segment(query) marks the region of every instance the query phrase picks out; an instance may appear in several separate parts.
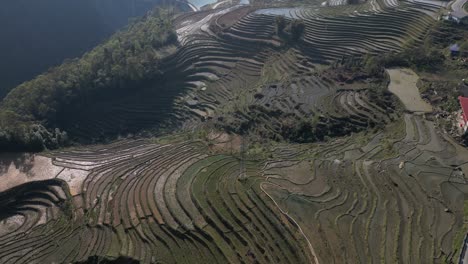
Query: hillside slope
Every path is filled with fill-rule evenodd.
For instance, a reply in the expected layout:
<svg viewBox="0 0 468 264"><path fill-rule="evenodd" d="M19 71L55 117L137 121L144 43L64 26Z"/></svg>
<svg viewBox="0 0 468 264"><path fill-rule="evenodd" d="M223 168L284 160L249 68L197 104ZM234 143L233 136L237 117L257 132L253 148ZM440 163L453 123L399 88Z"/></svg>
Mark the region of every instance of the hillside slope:
<svg viewBox="0 0 468 264"><path fill-rule="evenodd" d="M9 153L0 156L0 262L9 264L36 263L119 263L283 263L453 263L457 261L468 222L468 150L455 142L437 123L446 119L432 108L414 108L415 101L425 105L418 86L425 81L406 69L390 74L384 68L392 65L434 70L449 64L461 69L461 60L446 58L442 52L451 35L464 40L461 27L436 20L440 6L427 3L386 0L352 1L330 0L296 4L261 3L227 6L172 16L162 11L144 18L79 60L72 61L14 89L0 108L0 127L12 129L7 136L25 135L22 146L59 147L42 153ZM454 97L427 82L426 94ZM64 129L74 142L92 143L63 148ZM412 100L400 100L405 87L413 88ZM444 41L433 46L435 35Z"/></svg>
<svg viewBox="0 0 468 264"><path fill-rule="evenodd" d="M106 42L87 53L80 59L70 60L58 67L54 68L30 81L26 82L12 90L0 105L0 146L4 149L16 150L21 149L40 150L46 147L53 148L63 143L64 137L63 133L53 128L63 128L70 119L72 123L80 113L104 97L106 102L116 100L129 94L135 95L146 89L149 82L160 81L162 74L159 63L163 59L174 52L177 39L170 20L171 15L167 12L156 9L122 31L116 34Z"/></svg>
<svg viewBox="0 0 468 264"><path fill-rule="evenodd" d="M8 91L23 82L31 79L35 76L45 71L50 67L60 65L66 58L71 59L79 56L88 51L128 23L129 18L142 16L156 5L162 5L161 0L134 0L130 1L124 0L83 0L79 1L67 0L45 0L39 1L20 0L16 1L4 1L0 6L0 34L2 38L0 45L0 70L2 77L0 81L0 99L4 97Z"/></svg>

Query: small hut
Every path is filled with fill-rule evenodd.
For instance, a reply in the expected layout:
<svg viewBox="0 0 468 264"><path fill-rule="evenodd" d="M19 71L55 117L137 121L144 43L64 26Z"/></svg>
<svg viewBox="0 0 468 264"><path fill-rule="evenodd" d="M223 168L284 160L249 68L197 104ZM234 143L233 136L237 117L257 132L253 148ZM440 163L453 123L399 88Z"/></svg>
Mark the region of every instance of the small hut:
<svg viewBox="0 0 468 264"><path fill-rule="evenodd" d="M449 47L450 51L452 57L456 57L460 55L460 47L459 45L455 43L456 44L454 44Z"/></svg>

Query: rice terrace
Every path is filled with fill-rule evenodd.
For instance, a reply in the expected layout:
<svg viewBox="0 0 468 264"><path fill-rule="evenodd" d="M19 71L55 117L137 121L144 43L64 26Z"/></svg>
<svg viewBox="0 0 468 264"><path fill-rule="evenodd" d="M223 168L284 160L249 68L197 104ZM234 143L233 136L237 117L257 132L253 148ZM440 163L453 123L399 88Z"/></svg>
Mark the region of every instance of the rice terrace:
<svg viewBox="0 0 468 264"><path fill-rule="evenodd" d="M132 15L139 15L111 34L100 36L100 43L77 56L58 54L63 63L53 64L32 79L24 79L15 87L0 87L0 263L316 263L468 263L468 29L467 0L444 1L434 0L257 0L151 1L131 0Z"/></svg>

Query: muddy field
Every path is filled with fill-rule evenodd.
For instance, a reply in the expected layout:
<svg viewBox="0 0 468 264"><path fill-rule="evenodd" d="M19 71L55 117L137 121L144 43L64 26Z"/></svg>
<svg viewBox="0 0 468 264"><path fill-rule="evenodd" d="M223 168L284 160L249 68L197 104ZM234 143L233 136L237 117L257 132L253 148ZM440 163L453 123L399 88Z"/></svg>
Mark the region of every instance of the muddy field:
<svg viewBox="0 0 468 264"><path fill-rule="evenodd" d="M418 89L416 85L419 79L419 77L415 72L410 69L388 69L387 72L390 76L390 80L389 91L395 94L402 102L407 110L413 112L419 112L424 113L431 112L432 108L430 104L424 101L421 97Z"/></svg>

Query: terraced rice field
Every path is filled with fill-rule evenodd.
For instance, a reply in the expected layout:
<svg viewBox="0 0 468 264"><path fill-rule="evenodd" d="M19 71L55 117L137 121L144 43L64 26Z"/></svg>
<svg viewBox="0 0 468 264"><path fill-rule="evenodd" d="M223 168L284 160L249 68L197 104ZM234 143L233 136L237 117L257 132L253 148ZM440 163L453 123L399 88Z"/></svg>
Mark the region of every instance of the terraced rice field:
<svg viewBox="0 0 468 264"><path fill-rule="evenodd" d="M62 168L43 182L31 182L12 189L1 196L2 205L9 209L3 212L2 231L8 231L8 235L2 237L0 256L2 263L51 263L66 263L85 260L90 256L127 256L145 263L155 262L174 263L240 262L255 259L262 262L308 262L311 256L305 245L306 241L297 230L298 227L283 217L280 212L258 187L257 181L262 179L258 164L246 160L241 170L241 161L233 156L221 155L208 155L204 145L194 142L160 145L144 141L132 142L118 142L103 149L99 148L54 153L51 166ZM83 176L77 180L78 187L72 193L63 179L67 175L73 177L79 174ZM32 163L32 169L25 173L35 174L36 166L41 166L41 159L47 158L38 156ZM9 192L19 194L14 201L7 199ZM240 180L241 174L246 180Z"/></svg>
<svg viewBox="0 0 468 264"><path fill-rule="evenodd" d="M466 149L461 148L434 129L434 123L419 116L405 114L403 131L396 131L401 137L391 137L392 147L388 150L382 142L385 132L372 136L367 144L357 144L353 137L328 145L321 146L306 153L298 151L296 156L288 159L270 162L265 173L269 176L266 182L261 183L261 188L267 192L288 215L297 220L323 263L375 263L383 261L393 263L443 263L457 259L452 242L457 233L463 222L463 201L468 189L465 173L460 167L466 162ZM320 156L315 160L309 156Z"/></svg>
<svg viewBox="0 0 468 264"><path fill-rule="evenodd" d="M281 111L294 114L295 119L317 114L323 114L325 118L334 119L336 116L321 113L315 103L327 92L329 97L335 97L337 90L336 84L318 75L317 65L327 64L347 56L360 56L364 54L378 54L384 52L399 52L407 42L419 43L436 20L434 19L439 7L421 3L403 3L397 7L388 8L389 2L369 2L361 5L329 7L310 5L300 8L263 8L241 5L225 8L181 14L175 20L180 46L175 52L171 51L162 61L165 77L163 83L159 80L149 83L131 95L124 95L110 102L101 102L82 111L77 119L72 122L65 120L61 124L65 130L69 131L72 138L97 140L111 136L133 134L143 130L155 131L162 134L175 129L191 129L204 120L217 118L232 109L243 110L257 103L254 94L262 93L268 111ZM303 19L306 25L304 38L292 47L286 48L284 41L276 35L275 18L278 14ZM268 102L276 94L275 87L280 87L280 93L290 95L281 91L296 90L293 95L299 98L281 98L281 104ZM269 128L269 133L280 134L278 130Z"/></svg>
<svg viewBox="0 0 468 264"><path fill-rule="evenodd" d="M402 119L387 126L386 130L373 134L361 133L325 144L305 145L278 145L267 160L250 160L233 155L212 153L207 144L197 141L179 141L160 145L146 140L116 142L110 145L67 150L27 159L28 166L21 167L9 166L1 177L27 175L31 180L19 182L0 195L2 209L0 260L4 263L64 263L84 261L91 256L105 256L109 258L124 256L146 263L260 262L265 263L371 263L375 262L428 263L457 259L452 242L463 224L463 200L468 191L463 164L468 161L468 152L435 129L433 122L419 115L405 114ZM45 169L49 175L41 174Z"/></svg>
<svg viewBox="0 0 468 264"><path fill-rule="evenodd" d="M91 107L75 124L75 137L99 137L116 132L116 124L129 134L141 128L178 131L180 136L133 140L118 140L110 144L85 146L34 155L0 157L0 263L80 263L97 257L111 259L122 257L146 263L441 263L457 260L461 244L456 244L464 223L464 200L468 193L466 181L468 152L435 127L429 112L418 108L404 114L398 110L397 98L386 92L378 99L369 87L349 89L319 73L324 65L347 56L399 51L409 42L419 43L433 24L439 6L417 2L375 1L349 6L336 0L326 5L316 3L300 8L286 8L238 6L182 14L174 18L181 47L163 61L166 80L135 96L138 100L125 97L115 102L105 102L108 110L98 115ZM288 46L276 35L275 20L276 15L304 19L305 35L295 46ZM282 143L288 127L313 118L317 120L315 133L318 143ZM266 155L247 155L249 134L277 140ZM225 124L228 133L202 139L189 131L204 130L215 120ZM326 138L319 131L335 130L335 138Z"/></svg>

